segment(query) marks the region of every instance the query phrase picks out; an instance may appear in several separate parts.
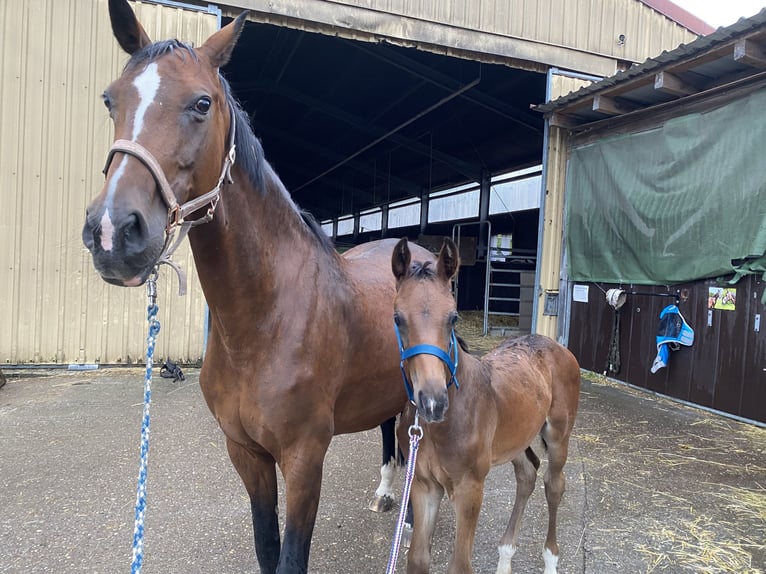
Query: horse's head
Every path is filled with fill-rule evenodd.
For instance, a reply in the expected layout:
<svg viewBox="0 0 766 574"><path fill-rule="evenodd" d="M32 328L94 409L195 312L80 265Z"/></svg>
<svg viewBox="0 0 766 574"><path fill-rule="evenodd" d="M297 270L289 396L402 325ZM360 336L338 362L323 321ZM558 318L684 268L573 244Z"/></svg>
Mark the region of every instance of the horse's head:
<svg viewBox="0 0 766 574"><path fill-rule="evenodd" d="M428 422L437 422L443 420L449 405L448 388L452 383L457 383L454 372L457 365L458 351L454 328L458 315L450 284L459 267L458 249L453 241L445 238L436 265L431 262L411 262L411 255L406 238L402 239L395 247L392 257L392 269L397 281L397 293L394 304L394 322L399 336L402 355L402 369L408 389L420 415Z"/></svg>
<svg viewBox="0 0 766 574"><path fill-rule="evenodd" d="M228 61L245 21L245 14L214 34L197 50L176 40L152 43L126 0L109 0L109 8L113 32L119 44L131 57L121 76L104 91L103 99L114 124L115 142L107 160L104 187L88 208L82 235L84 243L91 253L97 270L107 282L125 286L140 285L146 280L166 248L166 237L172 235L180 220L194 212L214 209L217 199L208 196L228 174L232 116L226 90L217 70Z"/></svg>

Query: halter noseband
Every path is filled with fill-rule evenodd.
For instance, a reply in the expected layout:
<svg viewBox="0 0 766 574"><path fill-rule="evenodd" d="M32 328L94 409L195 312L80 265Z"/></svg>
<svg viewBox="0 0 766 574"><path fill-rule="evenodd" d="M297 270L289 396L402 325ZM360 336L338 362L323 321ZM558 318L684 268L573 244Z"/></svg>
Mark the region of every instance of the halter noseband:
<svg viewBox="0 0 766 574"><path fill-rule="evenodd" d="M446 365L451 375L450 379L447 384L447 389L454 383L455 387L459 389L459 383L456 375L459 359L458 342L453 328L451 332L449 348L446 352L438 346L427 344L421 344L405 349L403 344L398 325L394 321L394 327L398 342L401 360L400 367L408 397L411 403L415 404L413 387L407 376L404 366L404 361L416 355L427 354L437 357Z"/></svg>
<svg viewBox="0 0 766 574"><path fill-rule="evenodd" d="M220 198L220 191L224 183L233 183L231 169L236 159L236 120L233 106L229 103L230 119L228 149L219 178L215 187L207 193L179 205L175 195L158 161L147 149L137 142L123 139L115 140L109 151L103 173L106 175L115 154L119 152L135 157L146 167L153 177L168 208L167 224L165 230L165 242L156 265L167 264L175 270L179 278L179 295L186 294L186 275L182 268L171 260L171 256L181 243L192 227L206 223L212 220ZM185 221L187 216L205 206L209 206L205 215L195 220ZM174 239L176 230L180 230L178 237Z"/></svg>

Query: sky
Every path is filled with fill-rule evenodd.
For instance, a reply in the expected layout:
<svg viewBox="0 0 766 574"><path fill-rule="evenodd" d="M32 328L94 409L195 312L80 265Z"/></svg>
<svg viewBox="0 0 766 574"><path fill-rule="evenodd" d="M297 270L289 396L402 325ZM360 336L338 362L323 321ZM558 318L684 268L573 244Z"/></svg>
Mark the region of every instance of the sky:
<svg viewBox="0 0 766 574"><path fill-rule="evenodd" d="M742 17L749 17L758 13L762 8L766 7L766 0L671 0L677 5L690 12L715 28L732 24Z"/></svg>

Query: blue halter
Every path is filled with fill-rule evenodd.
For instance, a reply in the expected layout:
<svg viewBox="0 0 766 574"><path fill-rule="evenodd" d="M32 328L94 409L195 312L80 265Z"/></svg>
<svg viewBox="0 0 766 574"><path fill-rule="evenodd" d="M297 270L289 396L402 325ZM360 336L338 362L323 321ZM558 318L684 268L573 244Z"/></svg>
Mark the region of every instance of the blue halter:
<svg viewBox="0 0 766 574"><path fill-rule="evenodd" d="M401 360L400 366L405 386L410 402L415 404L414 397L414 389L407 376L404 366L404 361L416 355L425 354L433 355L443 361L449 370L451 375L450 379L447 384L447 389L454 383L455 387L459 390L459 383L456 374L459 360L458 345L454 329L451 331L449 348L447 352L440 348L434 345L426 344L417 345L405 350L398 326L394 321L394 325L399 347Z"/></svg>

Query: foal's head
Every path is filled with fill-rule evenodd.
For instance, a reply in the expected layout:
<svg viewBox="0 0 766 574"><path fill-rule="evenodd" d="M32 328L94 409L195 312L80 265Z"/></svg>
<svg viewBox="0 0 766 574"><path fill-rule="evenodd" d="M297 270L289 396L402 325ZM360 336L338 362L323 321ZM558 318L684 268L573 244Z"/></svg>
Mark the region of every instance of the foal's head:
<svg viewBox="0 0 766 574"><path fill-rule="evenodd" d="M426 350L404 359L403 369L412 387L412 397L420 415L428 422L442 421L449 406L447 389L454 380L449 364L458 356L457 342L453 331L458 315L450 284L459 267L458 249L452 240L445 238L437 262L411 262L411 255L406 238L402 239L395 247L392 257L392 269L397 281L397 293L394 305L394 320L400 334L403 349L414 349L419 346ZM443 351L448 357L446 361L433 353L434 347Z"/></svg>
<svg viewBox="0 0 766 574"><path fill-rule="evenodd" d="M106 281L117 285L134 286L144 282L157 262L165 244L165 231L173 229L171 221L179 215L170 213L171 202L182 204L215 188L229 150L228 135L232 119L226 92L218 71L229 59L245 21L243 14L196 49L175 40L152 43L126 0L110 0L109 7L113 32L119 44L131 57L121 76L104 90L103 99L114 124L115 140L123 140L129 149L115 145L112 156L105 169L106 178L102 191L89 206L82 234L84 243L93 256L95 267ZM163 195L161 182L164 178L167 184ZM207 204L198 212L204 215Z"/></svg>

